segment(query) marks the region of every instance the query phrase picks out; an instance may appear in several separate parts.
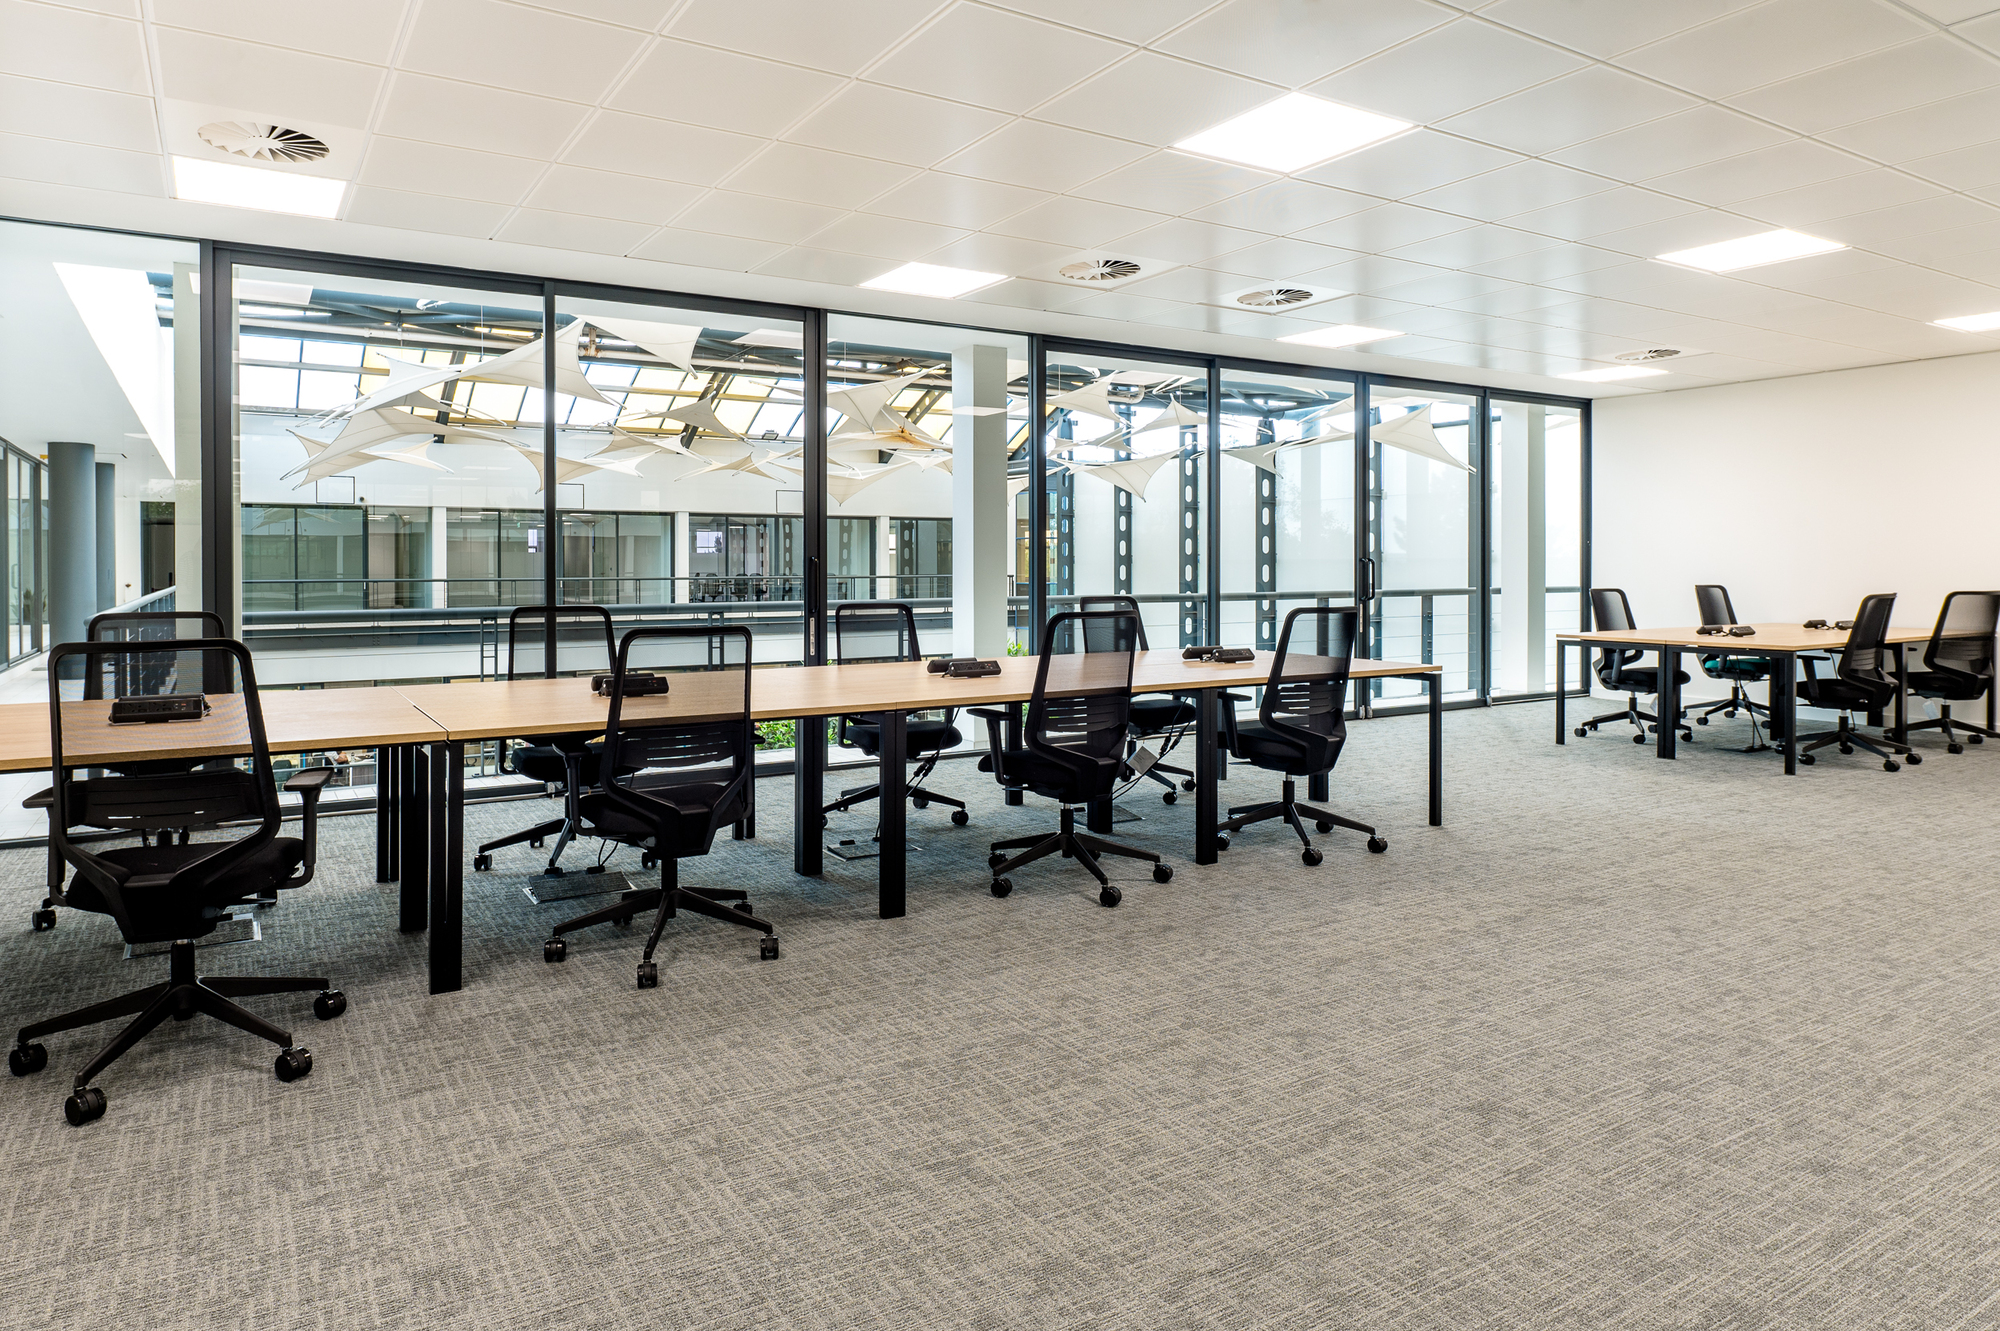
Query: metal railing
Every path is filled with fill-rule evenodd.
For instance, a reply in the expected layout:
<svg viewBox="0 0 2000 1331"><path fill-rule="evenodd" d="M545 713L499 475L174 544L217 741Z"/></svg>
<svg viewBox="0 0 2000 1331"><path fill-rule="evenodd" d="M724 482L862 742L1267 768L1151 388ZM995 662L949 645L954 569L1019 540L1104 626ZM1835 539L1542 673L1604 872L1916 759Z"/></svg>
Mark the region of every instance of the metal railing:
<svg viewBox="0 0 2000 1331"><path fill-rule="evenodd" d="M243 579L245 616L367 610L481 608L540 604L545 593L542 577L487 577L427 578ZM805 582L800 574L752 575L697 574L680 576L579 575L557 579L564 603L643 606L677 603L720 604L802 601ZM830 600L949 598L952 579L950 574L834 574L828 577Z"/></svg>

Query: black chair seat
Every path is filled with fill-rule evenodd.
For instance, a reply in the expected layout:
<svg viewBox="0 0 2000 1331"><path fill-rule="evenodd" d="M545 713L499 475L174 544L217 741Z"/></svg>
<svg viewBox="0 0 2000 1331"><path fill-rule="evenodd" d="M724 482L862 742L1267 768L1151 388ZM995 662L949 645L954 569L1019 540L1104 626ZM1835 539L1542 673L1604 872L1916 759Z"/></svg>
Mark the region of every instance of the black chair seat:
<svg viewBox="0 0 2000 1331"><path fill-rule="evenodd" d="M1735 657L1705 656L1700 659L1701 670L1711 678L1741 682L1756 682L1768 678L1771 672L1771 664L1767 659L1752 657Z"/></svg>
<svg viewBox="0 0 2000 1331"><path fill-rule="evenodd" d="M1278 771L1294 776L1309 776L1328 769L1341 746L1338 742L1331 743L1332 754L1307 752L1305 745L1274 732L1260 723L1237 722L1233 742L1229 746L1232 756L1261 768Z"/></svg>
<svg viewBox="0 0 2000 1331"><path fill-rule="evenodd" d="M1908 679L1910 690L1919 696L1948 701L1970 701L1984 696L1990 682L1986 677L1943 671L1919 671L1910 673Z"/></svg>
<svg viewBox="0 0 2000 1331"><path fill-rule="evenodd" d="M189 894L184 886L171 895L139 889L123 894L133 925L124 931L128 943L156 942L204 936L215 928L218 920L204 917L205 910L247 902L285 885L306 861L305 842L294 838L275 837L258 850L244 867L200 894ZM134 877L171 874L218 849L218 842L198 842L185 845L119 847L97 852L122 885ZM85 875L75 876L65 894L69 906L110 915L111 905Z"/></svg>
<svg viewBox="0 0 2000 1331"><path fill-rule="evenodd" d="M1123 763L1112 759L1096 760L1097 779L1080 785L1078 764L1084 759L1084 755L1072 755L1066 763L1029 749L1001 749L998 755L1001 784L1023 787L1040 796L1070 803L1108 796L1115 788Z"/></svg>
<svg viewBox="0 0 2000 1331"><path fill-rule="evenodd" d="M580 803L585 820L597 834L644 845L656 853L673 858L690 857L705 853L706 839L712 825L736 821L748 812L747 802L739 796L734 802L737 807L718 811L717 805L729 789L726 782L687 782L666 788L640 789L651 798L670 803L677 816L667 821L668 845L651 844L658 836L658 827L618 805L601 792L586 793Z"/></svg>
<svg viewBox="0 0 2000 1331"><path fill-rule="evenodd" d="M583 742L581 736L571 737L538 737L539 738L574 741L568 744L546 743L531 743L515 750L510 760L516 771L529 778L547 784L561 784L567 780L565 749L573 751L575 744ZM581 769L582 780L587 787L600 782L603 744L600 740L587 743Z"/></svg>
<svg viewBox="0 0 2000 1331"><path fill-rule="evenodd" d="M938 720L913 720L906 723L906 754L911 760L960 745L964 737L954 724ZM847 740L864 753L873 756L880 752L880 724L863 717L849 717L847 727Z"/></svg>
<svg viewBox="0 0 2000 1331"><path fill-rule="evenodd" d="M1889 686L1886 698L1884 690L1864 687L1836 678L1801 681L1797 686L1797 697L1810 706L1831 710L1852 711L1872 711L1893 700L1893 686Z"/></svg>
<svg viewBox="0 0 2000 1331"><path fill-rule="evenodd" d="M1190 700L1171 695L1149 695L1133 699L1130 713L1132 726L1143 735L1150 735L1192 724L1197 714L1195 704Z"/></svg>
<svg viewBox="0 0 2000 1331"><path fill-rule="evenodd" d="M1627 666L1608 677L1600 672L1600 679L1608 688L1618 691L1652 693L1658 686L1658 673L1656 668ZM1685 685L1691 681L1688 672L1676 670L1673 675L1677 684Z"/></svg>

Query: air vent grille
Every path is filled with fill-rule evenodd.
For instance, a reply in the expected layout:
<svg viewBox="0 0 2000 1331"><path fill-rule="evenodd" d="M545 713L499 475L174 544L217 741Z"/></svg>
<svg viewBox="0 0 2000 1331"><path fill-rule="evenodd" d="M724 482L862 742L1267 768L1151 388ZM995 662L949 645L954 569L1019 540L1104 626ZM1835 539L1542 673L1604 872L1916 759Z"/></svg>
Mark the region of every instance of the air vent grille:
<svg viewBox="0 0 2000 1331"><path fill-rule="evenodd" d="M205 143L226 153L262 161L293 163L317 161L327 157L330 151L326 143L313 135L273 124L228 121L204 124L196 132Z"/></svg>
<svg viewBox="0 0 2000 1331"><path fill-rule="evenodd" d="M1140 264L1127 259L1113 258L1093 258L1063 265L1058 270L1059 276L1071 281L1086 283L1117 282L1137 276L1143 271Z"/></svg>
<svg viewBox="0 0 2000 1331"><path fill-rule="evenodd" d="M1674 358L1684 354L1683 349L1670 347L1655 347L1634 350L1615 354L1612 359L1626 363L1640 363Z"/></svg>
<svg viewBox="0 0 2000 1331"><path fill-rule="evenodd" d="M1248 307L1262 309L1285 307L1299 304L1313 300L1316 294L1310 289L1286 286L1277 286L1241 293L1235 297L1236 303Z"/></svg>

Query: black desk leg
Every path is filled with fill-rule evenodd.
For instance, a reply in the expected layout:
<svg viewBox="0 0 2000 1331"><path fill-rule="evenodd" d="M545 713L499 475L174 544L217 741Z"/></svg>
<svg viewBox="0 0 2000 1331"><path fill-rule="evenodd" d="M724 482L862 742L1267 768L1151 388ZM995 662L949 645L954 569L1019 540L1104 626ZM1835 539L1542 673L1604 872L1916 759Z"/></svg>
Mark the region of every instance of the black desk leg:
<svg viewBox="0 0 2000 1331"><path fill-rule="evenodd" d="M1441 718L1442 674L1425 675L1428 686L1429 700L1428 745L1429 823L1433 826L1442 826L1442 745Z"/></svg>
<svg viewBox="0 0 2000 1331"><path fill-rule="evenodd" d="M1007 717L1003 725L1003 736L1005 747L1010 751L1019 750L1023 745L1022 703L1005 704ZM1004 791L1004 804L1011 806L1024 806L1026 793L1020 788L1009 788Z"/></svg>
<svg viewBox="0 0 2000 1331"><path fill-rule="evenodd" d="M462 899L464 787L464 742L430 745L431 772L429 798L432 820L430 863L431 926L429 931L430 991L433 995L462 989Z"/></svg>
<svg viewBox="0 0 2000 1331"><path fill-rule="evenodd" d="M826 747L824 741L826 727L823 717L805 717L796 720L794 801L795 805L794 873L816 877L822 874L824 851L821 827L823 816ZM807 745L803 738L808 735L817 736L820 742Z"/></svg>
<svg viewBox="0 0 2000 1331"><path fill-rule="evenodd" d="M385 746L375 749L376 787L376 883L395 881L395 841L398 813L395 796L396 747Z"/></svg>
<svg viewBox="0 0 2000 1331"><path fill-rule="evenodd" d="M1675 759L1680 701L1677 679L1679 650L1662 645L1658 652L1658 674L1656 695L1658 715L1657 757L1664 759Z"/></svg>
<svg viewBox="0 0 2000 1331"><path fill-rule="evenodd" d="M1214 689L1196 691L1193 695L1196 703L1195 806L1196 830L1195 862L1199 865L1215 864L1219 857L1217 827L1219 819L1217 781L1218 724L1217 707L1221 704Z"/></svg>
<svg viewBox="0 0 2000 1331"><path fill-rule="evenodd" d="M887 919L906 915L907 803L906 771L907 719L905 712L881 712L878 776L878 831L879 917Z"/></svg>
<svg viewBox="0 0 2000 1331"><path fill-rule="evenodd" d="M1907 644L1895 644L1892 648L1895 655L1897 690L1894 708L1895 727L1891 736L1898 744L1907 744L1908 716L1907 712L1908 684Z"/></svg>
<svg viewBox="0 0 2000 1331"><path fill-rule="evenodd" d="M426 785L431 768L426 751L419 745L399 745L396 755L396 793L399 806L399 834L400 930L405 933L425 931L428 922L429 824L430 807Z"/></svg>
<svg viewBox="0 0 2000 1331"><path fill-rule="evenodd" d="M1785 652L1775 656L1769 711L1775 723L1781 727L1783 736L1784 774L1790 776L1797 774L1796 709L1796 688L1797 658L1795 653Z"/></svg>
<svg viewBox="0 0 2000 1331"><path fill-rule="evenodd" d="M1563 642L1557 641L1556 649L1555 741L1557 745L1565 745L1567 736L1566 715L1566 660Z"/></svg>

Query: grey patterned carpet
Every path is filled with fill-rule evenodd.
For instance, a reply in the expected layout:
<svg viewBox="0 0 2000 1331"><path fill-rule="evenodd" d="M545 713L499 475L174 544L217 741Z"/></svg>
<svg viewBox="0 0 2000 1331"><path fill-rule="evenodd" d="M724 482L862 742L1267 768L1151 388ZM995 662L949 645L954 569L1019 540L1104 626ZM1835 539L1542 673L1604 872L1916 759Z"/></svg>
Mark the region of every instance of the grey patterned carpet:
<svg viewBox="0 0 2000 1331"><path fill-rule="evenodd" d="M799 1327L1973 1328L2000 1325L2000 908L1992 833L2000 744L1887 775L1859 754L1784 780L1772 760L1722 750L1742 732L1719 723L1674 765L1611 735L1555 749L1546 705L1447 714L1447 826L1424 826L1422 719L1358 725L1335 781L1335 806L1378 823L1393 844L1381 857L1340 833L1310 870L1280 828L1245 833L1215 869L1190 864L1192 809L1137 792L1127 835L1176 859L1171 885L1124 865L1125 905L1107 912L1061 860L1020 873L1007 901L986 894L982 843L1050 823L1047 805L1007 810L970 763L946 764L934 784L973 799L972 828L918 812L909 917L874 919L872 865L831 862L823 882L790 875L786 783L765 782L764 837L689 867L688 882L746 886L785 939L782 961L759 963L753 935L693 919L671 929L660 991L634 989L637 933L581 935L561 968L539 959L545 926L575 907L531 905L518 889L531 851L469 881L466 991L429 998L421 939L395 933L394 891L372 884L371 819L330 820L321 880L266 914L264 942L202 951L217 972L327 971L351 996L348 1015L320 1026L304 996L250 1000L314 1047L313 1076L279 1085L267 1046L206 1020L169 1027L103 1076L109 1115L77 1131L58 1112L69 1077L102 1036L56 1037L47 1073L0 1083L10 1160L0 1192L4 1327L286 1328ZM109 921L68 911L55 934L28 933L40 855L0 856L0 1024L13 1025L155 980L164 963L121 960ZM523 824L545 804L476 808L472 834ZM1224 790L1240 802L1276 782L1242 771Z"/></svg>

